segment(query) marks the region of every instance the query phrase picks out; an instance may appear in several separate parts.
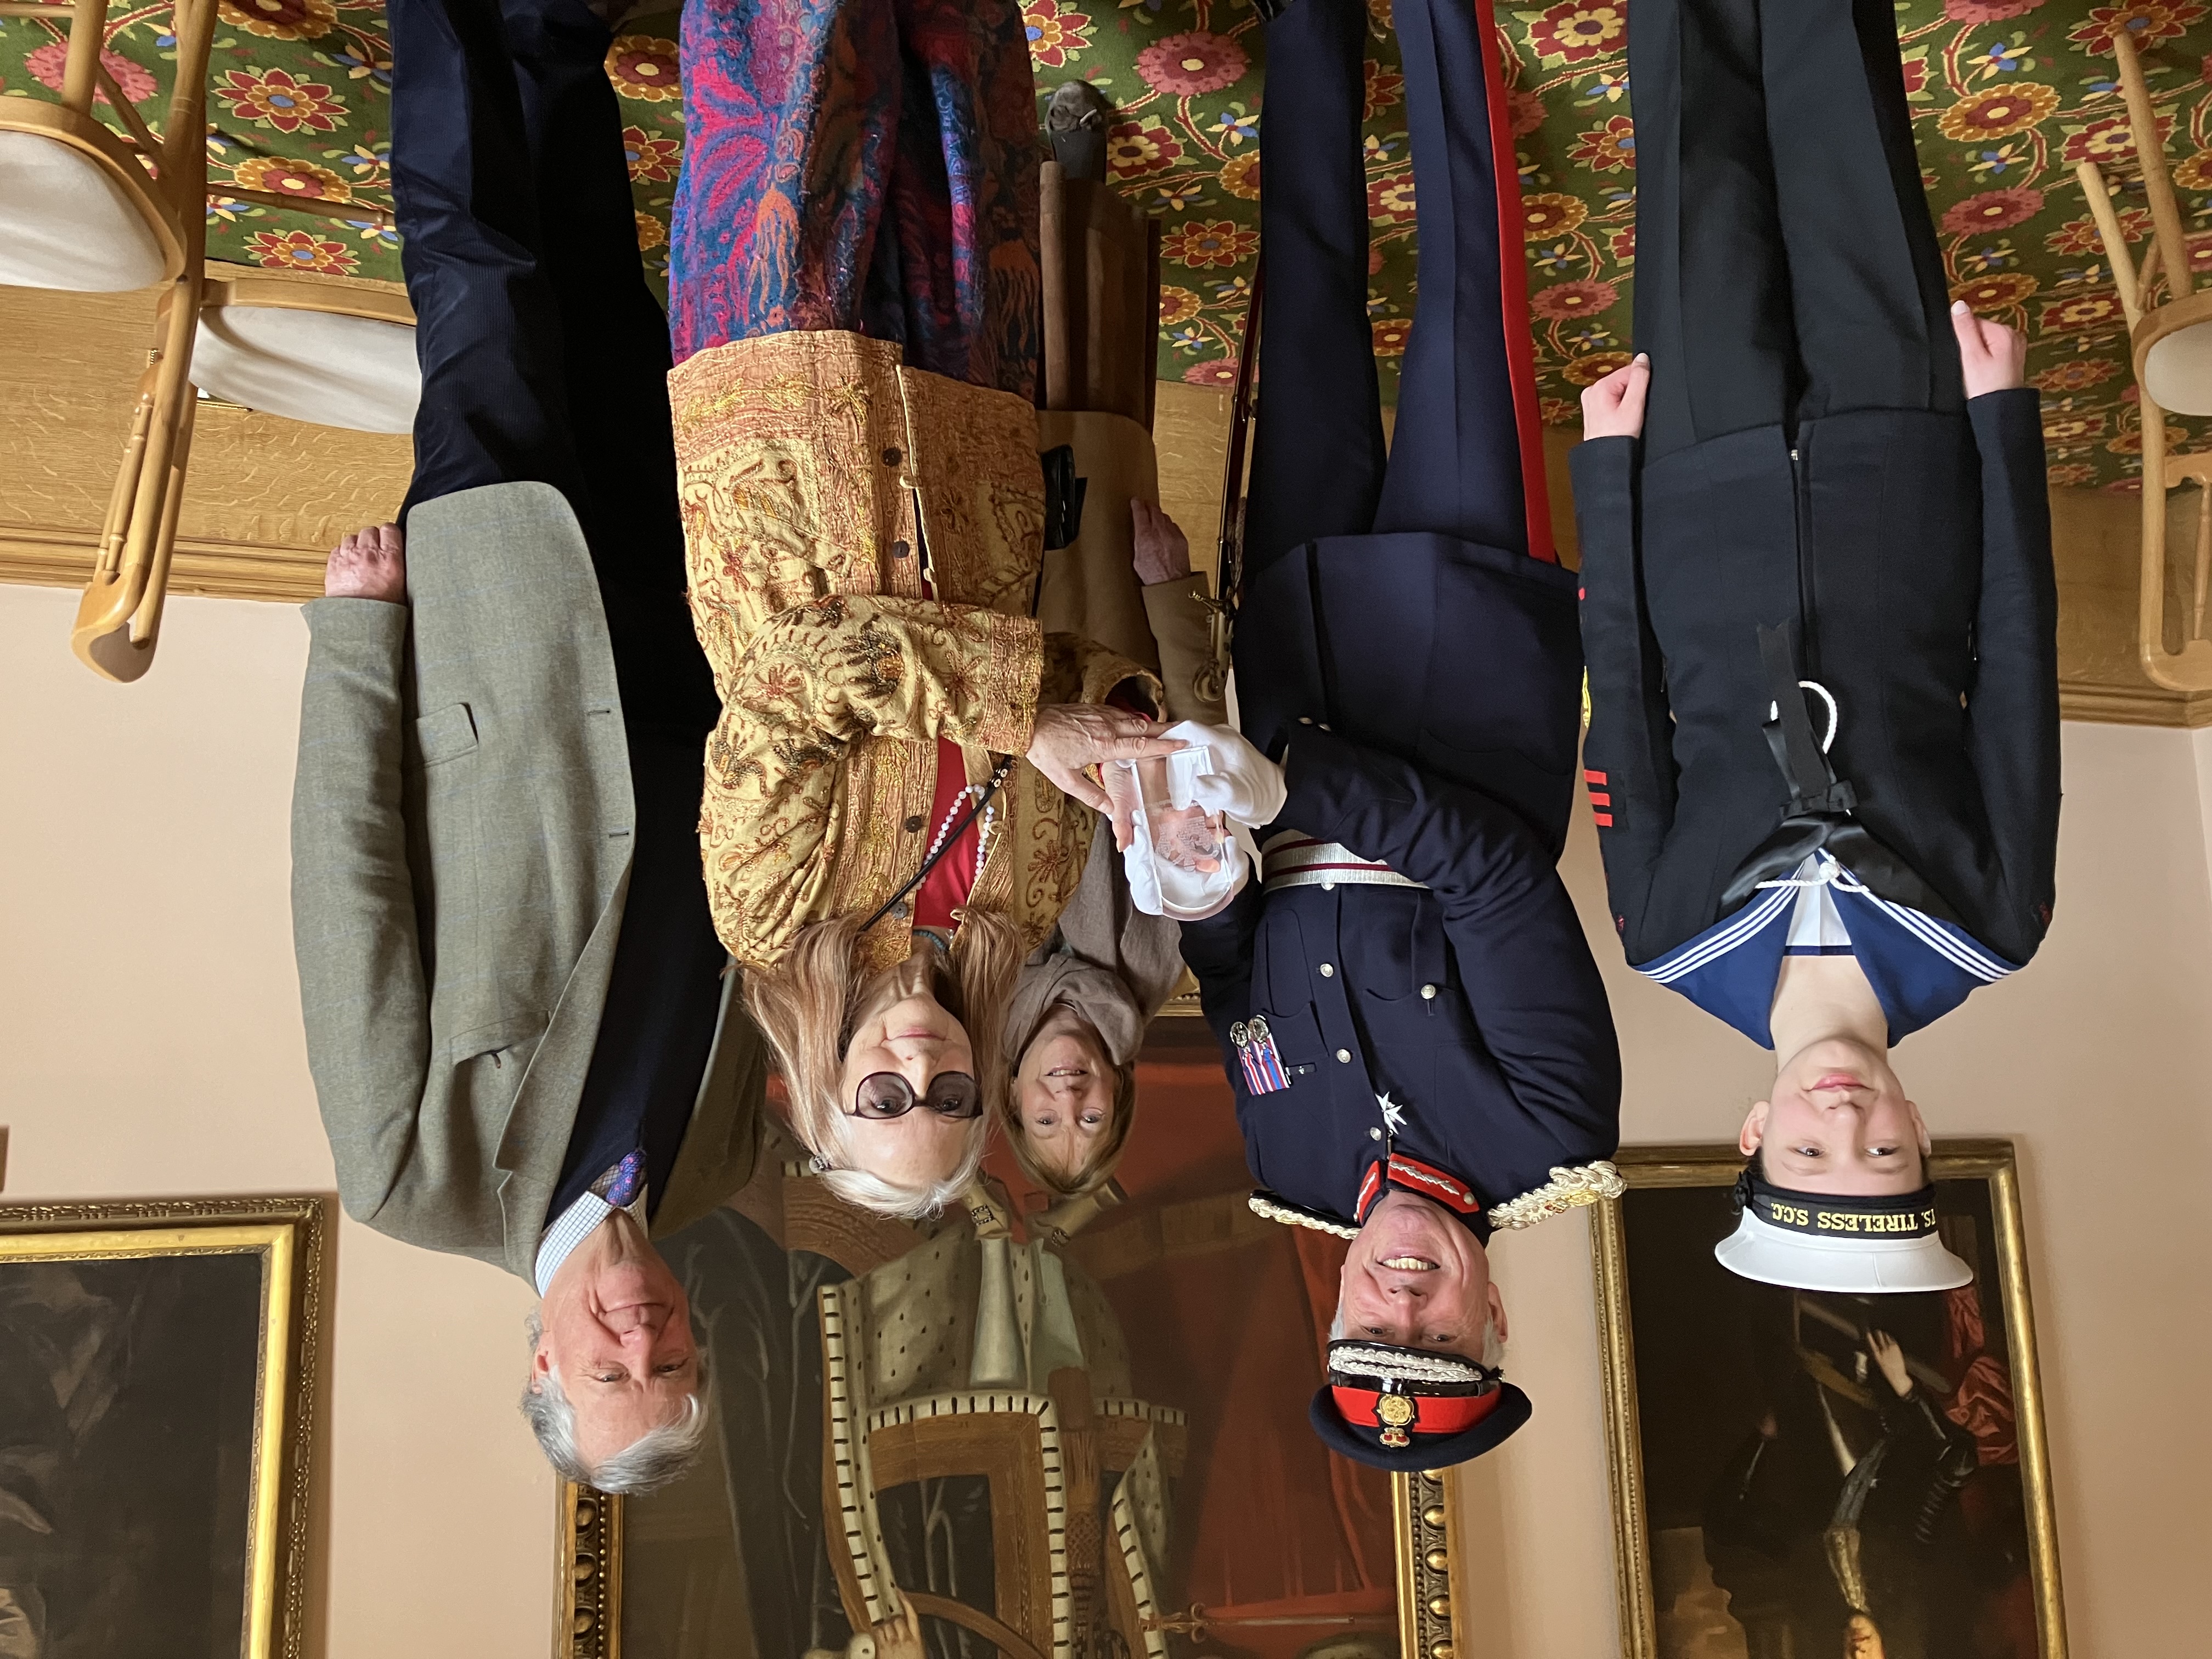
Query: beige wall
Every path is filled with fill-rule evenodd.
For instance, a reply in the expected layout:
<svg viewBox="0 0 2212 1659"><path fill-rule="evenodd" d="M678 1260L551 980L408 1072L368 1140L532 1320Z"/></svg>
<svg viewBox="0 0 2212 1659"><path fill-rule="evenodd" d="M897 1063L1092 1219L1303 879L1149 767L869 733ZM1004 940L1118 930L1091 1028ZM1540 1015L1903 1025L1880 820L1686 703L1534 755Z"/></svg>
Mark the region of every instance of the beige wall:
<svg viewBox="0 0 2212 1659"><path fill-rule="evenodd" d="M197 598L173 600L158 663L147 680L129 688L96 680L67 651L73 592L0 586L0 1122L11 1130L4 1200L334 1191L334 1179L306 1069L289 933L287 816L306 629L293 607ZM330 1659L544 1655L553 1589L552 1484L516 1411L529 1288L488 1267L406 1248L345 1221L337 1234L334 1373L322 1474L328 1506L326 1624Z"/></svg>
<svg viewBox="0 0 2212 1659"><path fill-rule="evenodd" d="M1960 1012L1899 1047L1898 1067L1936 1133L2007 1134L2019 1143L2072 1650L2081 1659L2203 1650L2196 1578L2212 1555L2212 1517L2202 1498L2212 1443L2201 1393L2212 1361L2203 1272L2212 1259L2212 1210L2201 1187L2212 1144L2212 891L2208 891L2205 827L2212 819L2212 742L2182 731L2069 724L2064 729L2065 798L2055 926L2028 972L1977 994ZM1467 1480L1468 1537L1483 1540L1462 1597L1479 1634L1468 1659L1596 1659L1619 1652L1587 1218L1576 1215L1505 1239L1495 1255L1512 1322L1512 1367L1539 1407L1531 1426ZM1626 1065L1624 1140L1733 1139L1745 1103L1772 1076L1766 1056L1677 996L1625 971L1607 922L1595 832L1581 812L1565 866L1611 989Z"/></svg>
<svg viewBox="0 0 2212 1659"><path fill-rule="evenodd" d="M13 1128L7 1198L330 1190L332 1178L304 1068L287 930L285 816L305 629L289 607L191 598L173 602L159 665L137 688L97 682L67 655L70 592L0 586L0 1120ZM2212 1255L2212 1208L2196 1185L2208 1166L2212 922L2205 827L2212 822L2212 732L2069 725L2058 921L2037 963L1901 1049L1901 1069L1940 1132L2011 1133L2021 1144L2074 1650L2083 1657L2193 1651L2199 1620L2185 1587L2212 1551L2212 1520L2197 1495L2212 1449L2197 1386L2212 1370L2201 1272ZM550 1484L513 1411L527 1288L488 1268L402 1248L346 1223L340 1231L335 1379L327 1455L329 1655L542 1655L553 1588ZM1497 1254L1514 1319L1513 1366L1540 1406L1534 1423L1468 1479L1469 1659L1603 1659L1619 1650L1586 1225L1578 1215L1505 1240ZM1593 831L1580 814L1567 868L1610 975L1629 1069L1626 1139L1725 1138L1765 1078L1759 1054L1679 999L1620 971L1603 909Z"/></svg>

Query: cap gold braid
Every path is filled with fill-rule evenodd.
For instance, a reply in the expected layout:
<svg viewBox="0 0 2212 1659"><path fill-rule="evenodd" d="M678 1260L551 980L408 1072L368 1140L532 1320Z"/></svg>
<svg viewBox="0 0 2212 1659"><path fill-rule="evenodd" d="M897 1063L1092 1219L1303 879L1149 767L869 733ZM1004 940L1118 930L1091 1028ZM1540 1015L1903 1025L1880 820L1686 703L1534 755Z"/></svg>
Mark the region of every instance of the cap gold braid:
<svg viewBox="0 0 2212 1659"><path fill-rule="evenodd" d="M1492 1208L1488 1215L1492 1227L1499 1230L1525 1229L1554 1215L1618 1196L1626 1190L1626 1183L1611 1161L1601 1160L1575 1167L1553 1166L1550 1182Z"/></svg>

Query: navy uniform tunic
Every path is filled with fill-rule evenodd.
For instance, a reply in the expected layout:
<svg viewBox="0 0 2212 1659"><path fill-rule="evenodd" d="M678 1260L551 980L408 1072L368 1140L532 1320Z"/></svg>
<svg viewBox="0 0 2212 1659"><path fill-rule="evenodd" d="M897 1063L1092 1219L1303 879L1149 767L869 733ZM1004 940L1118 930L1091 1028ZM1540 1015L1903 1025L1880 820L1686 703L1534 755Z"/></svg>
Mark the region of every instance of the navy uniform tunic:
<svg viewBox="0 0 2212 1659"><path fill-rule="evenodd" d="M1255 440L1234 654L1240 721L1248 738L1287 766L1288 802L1275 830L1342 847L1417 885L1250 884L1227 911L1182 929L1183 951L1224 1052L1251 1169L1273 1200L1340 1232L1351 1230L1389 1183L1437 1197L1486 1238L1501 1204L1528 1198L1503 1219L1534 1219L1554 1176L1607 1158L1616 1147L1620 1066L1608 1007L1583 932L1555 868L1574 792L1582 661L1573 574L1552 561L1520 260L1522 219L1513 163L1489 117L1503 96L1486 7L1398 0L1418 216L1420 303L1401 377L1394 438L1383 445L1366 293L1366 184L1362 156L1364 0L1297 0L1267 25L1270 99L1298 116L1262 130L1267 357ZM1255 1020L1264 1021L1279 1072L1250 1058ZM1554 1190L1583 1192L1610 1170L1565 1177Z"/></svg>

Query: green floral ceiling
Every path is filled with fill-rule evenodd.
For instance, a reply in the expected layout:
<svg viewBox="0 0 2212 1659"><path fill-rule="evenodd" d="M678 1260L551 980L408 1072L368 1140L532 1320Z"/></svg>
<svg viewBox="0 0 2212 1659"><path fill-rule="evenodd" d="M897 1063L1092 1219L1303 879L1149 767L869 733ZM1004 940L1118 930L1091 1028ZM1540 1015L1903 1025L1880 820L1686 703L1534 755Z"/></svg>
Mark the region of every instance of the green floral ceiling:
<svg viewBox="0 0 2212 1659"><path fill-rule="evenodd" d="M2143 51L2201 270L2212 272L2212 21L2197 0L1899 0L1898 25L1927 187L1955 293L2031 334L2030 374L2045 391L2054 483L2133 488L2141 436L2120 308L2072 167L2084 155L2099 160L2123 186L2122 220L2140 249L2150 231L2106 40L2125 27ZM1164 222L1161 376L1201 385L1229 384L1256 248L1262 27L1244 0L1026 0L1041 100L1063 79L1090 78L1119 105L1110 155L1119 183ZM1635 160L1626 61L1626 0L1577 0L1522 9L1505 2L1498 12L1521 168L1537 359L1547 420L1571 423L1578 387L1620 361L1630 344ZM222 0L209 106L211 180L267 193L389 207L389 55L380 0ZM1414 200L1388 0L1368 0L1376 14L1365 137L1374 233L1369 303L1388 397L1411 322ZM607 60L623 107L644 258L659 281L682 131L672 19L632 23ZM377 222L319 218L218 197L210 208L210 255L249 264L397 279L397 239ZM111 11L106 67L157 129L174 51L166 4ZM61 76L62 28L40 19L0 22L0 96L52 97ZM2202 447L2206 423L2173 421L2175 441Z"/></svg>

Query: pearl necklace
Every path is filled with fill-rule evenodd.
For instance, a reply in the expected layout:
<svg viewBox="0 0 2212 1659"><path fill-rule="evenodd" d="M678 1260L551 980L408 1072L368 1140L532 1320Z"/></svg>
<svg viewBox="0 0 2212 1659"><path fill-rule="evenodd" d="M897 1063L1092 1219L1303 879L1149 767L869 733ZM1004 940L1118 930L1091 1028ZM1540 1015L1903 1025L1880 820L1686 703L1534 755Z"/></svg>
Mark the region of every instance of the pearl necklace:
<svg viewBox="0 0 2212 1659"><path fill-rule="evenodd" d="M925 865L933 862L945 846L955 823L979 787L970 783L963 787L955 798L938 828L926 855ZM970 885L981 879L995 811L994 799L985 806L977 823L978 830L975 871Z"/></svg>

